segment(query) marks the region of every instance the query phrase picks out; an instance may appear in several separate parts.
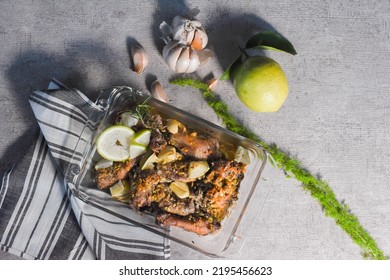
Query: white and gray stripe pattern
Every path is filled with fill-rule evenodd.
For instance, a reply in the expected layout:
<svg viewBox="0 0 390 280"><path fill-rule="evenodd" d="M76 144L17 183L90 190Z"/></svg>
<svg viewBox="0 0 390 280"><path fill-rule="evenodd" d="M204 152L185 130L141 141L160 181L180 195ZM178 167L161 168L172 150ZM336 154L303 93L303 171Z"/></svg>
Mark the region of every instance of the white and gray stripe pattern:
<svg viewBox="0 0 390 280"><path fill-rule="evenodd" d="M27 259L167 259L170 255L170 245L167 239L145 230L125 220L87 204L71 194L64 181L64 173L74 153L77 157L82 157L82 151L74 151L79 137L90 114L95 113L98 108L79 91L66 89L59 83L50 84L62 89L46 91L36 91L31 95L30 103L41 130L35 145L27 152L26 156L3 177L0 192L0 231L1 249ZM94 130L97 124L89 124L87 129Z"/></svg>

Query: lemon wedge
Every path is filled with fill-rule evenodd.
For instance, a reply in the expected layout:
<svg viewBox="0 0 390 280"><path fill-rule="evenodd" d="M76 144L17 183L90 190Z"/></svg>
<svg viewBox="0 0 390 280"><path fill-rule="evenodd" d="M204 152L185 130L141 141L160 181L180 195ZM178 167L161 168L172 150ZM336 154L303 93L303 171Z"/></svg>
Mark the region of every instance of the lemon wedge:
<svg viewBox="0 0 390 280"><path fill-rule="evenodd" d="M133 159L145 153L147 149L147 146L146 146L136 143L133 142L130 146L129 149L129 158L132 159Z"/></svg>
<svg viewBox="0 0 390 280"><path fill-rule="evenodd" d="M132 141L136 143L140 144L144 146L148 146L150 141L151 135L151 131L147 129L143 129L139 131L135 133L135 134Z"/></svg>
<svg viewBox="0 0 390 280"><path fill-rule="evenodd" d="M123 161L129 158L129 149L131 140L135 132L130 128L126 126L118 125L114 125L104 130L98 138L96 142L97 153L98 152L100 156L109 161Z"/></svg>

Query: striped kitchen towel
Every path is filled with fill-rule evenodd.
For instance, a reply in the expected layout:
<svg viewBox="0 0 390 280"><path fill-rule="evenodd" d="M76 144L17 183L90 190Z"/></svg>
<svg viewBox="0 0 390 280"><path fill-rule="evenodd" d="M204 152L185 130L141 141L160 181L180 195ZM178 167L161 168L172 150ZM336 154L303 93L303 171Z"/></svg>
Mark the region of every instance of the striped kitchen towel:
<svg viewBox="0 0 390 280"><path fill-rule="evenodd" d="M30 103L40 128L40 133L36 142L22 159L9 171L4 175L0 190L0 228L1 250L8 252L26 259L168 259L170 255L170 245L167 239L145 230L127 221L85 203L70 192L64 178L64 174L74 152L78 140L88 116L101 110L83 94L77 90L70 90L57 81L53 81L47 91L35 91L30 98ZM92 131L96 127L91 126Z"/></svg>

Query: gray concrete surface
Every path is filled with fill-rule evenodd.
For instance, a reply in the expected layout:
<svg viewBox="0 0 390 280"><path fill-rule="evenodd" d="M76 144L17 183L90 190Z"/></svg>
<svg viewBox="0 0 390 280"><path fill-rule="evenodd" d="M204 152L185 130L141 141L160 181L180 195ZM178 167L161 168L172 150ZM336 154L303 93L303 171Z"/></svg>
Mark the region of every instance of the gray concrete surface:
<svg viewBox="0 0 390 280"><path fill-rule="evenodd" d="M21 157L32 140L29 136L37 128L27 99L33 89L42 89L54 77L85 92L92 98L97 90L120 84L130 85L146 91L149 82L158 76L174 105L215 122L219 122L198 92L169 85L168 80L175 75L167 68L161 57L162 46L158 26L162 20L170 21L175 15L197 6L201 11L198 16L209 33L210 43L218 55L199 70L197 75L202 78L210 74L219 76L238 53L237 45L242 45L250 35L262 30L276 30L291 40L299 55L265 52L277 60L285 70L290 83L289 97L279 112L270 114L253 113L241 104L230 82L221 82L216 91L229 106L236 117L268 142L275 142L300 160L312 172L320 175L329 182L339 199L347 203L384 252L390 256L390 131L390 2L386 0L353 1L327 0L306 2L285 0L269 1L115 1L20 1L2 0L0 4L0 162L0 174ZM304 192L296 180L284 178L282 172L275 170L270 181L272 186L261 214L257 218L241 251L232 257L244 259L361 259L360 250L332 219L325 216L317 202ZM150 64L144 74L138 76L129 70L128 41L136 38L145 48L150 56ZM172 243L172 259L200 259L208 257L177 244ZM1 260L14 257L1 253Z"/></svg>

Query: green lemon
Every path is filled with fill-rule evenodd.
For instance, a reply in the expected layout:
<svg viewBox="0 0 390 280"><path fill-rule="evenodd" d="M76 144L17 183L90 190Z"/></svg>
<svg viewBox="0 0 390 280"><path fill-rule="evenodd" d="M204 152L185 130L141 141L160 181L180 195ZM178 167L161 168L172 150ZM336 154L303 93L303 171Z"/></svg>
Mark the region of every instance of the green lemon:
<svg viewBox="0 0 390 280"><path fill-rule="evenodd" d="M277 62L270 58L262 56L254 56L248 58L237 67L234 72L234 86L237 94L241 101L250 109L257 112L273 112L278 111L288 96L288 81L281 67Z"/></svg>

